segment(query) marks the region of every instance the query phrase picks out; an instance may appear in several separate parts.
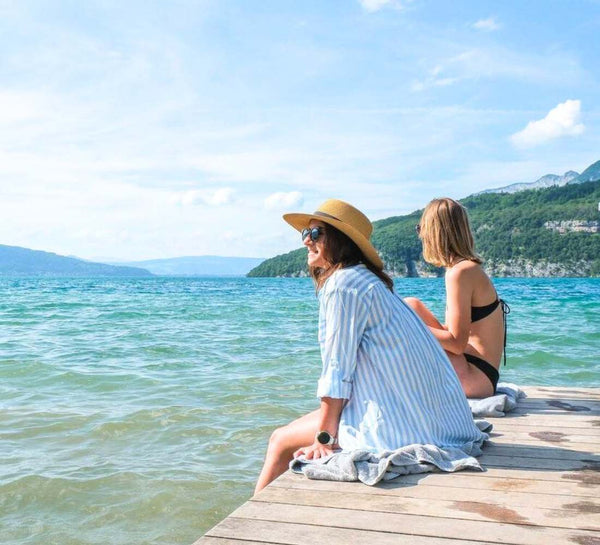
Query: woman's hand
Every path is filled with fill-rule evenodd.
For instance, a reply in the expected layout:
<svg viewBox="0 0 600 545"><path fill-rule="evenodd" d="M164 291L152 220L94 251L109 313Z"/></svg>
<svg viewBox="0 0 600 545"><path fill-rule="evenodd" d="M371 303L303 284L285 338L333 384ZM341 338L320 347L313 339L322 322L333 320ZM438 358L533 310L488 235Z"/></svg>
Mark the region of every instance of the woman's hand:
<svg viewBox="0 0 600 545"><path fill-rule="evenodd" d="M334 453L334 446L337 447L337 445L324 445L315 441L312 445L298 449L293 455L295 459L302 455L308 460L313 459L317 459L329 456Z"/></svg>

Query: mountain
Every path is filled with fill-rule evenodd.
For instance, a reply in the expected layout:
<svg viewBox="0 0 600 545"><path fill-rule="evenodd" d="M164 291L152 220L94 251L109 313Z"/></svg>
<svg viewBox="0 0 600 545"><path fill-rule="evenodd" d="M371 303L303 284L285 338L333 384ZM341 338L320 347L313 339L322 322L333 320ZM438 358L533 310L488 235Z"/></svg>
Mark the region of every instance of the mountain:
<svg viewBox="0 0 600 545"><path fill-rule="evenodd" d="M52 253L13 246L0 245L0 276L22 275L45 276L152 276L150 272L144 269L125 266L116 266L86 261L75 258L62 256Z"/></svg>
<svg viewBox="0 0 600 545"><path fill-rule="evenodd" d="M244 276L252 269L264 261L264 258L229 257L211 256L189 256L185 257L141 261L124 263L125 265L144 268L157 275L172 276Z"/></svg>
<svg viewBox="0 0 600 545"><path fill-rule="evenodd" d="M516 183L498 188L488 189L474 194L477 195L491 193L512 193L525 190L534 189L578 183L583 183L589 181L594 181L600 179L600 161L597 161L584 170L581 174L571 170L566 172L562 175L548 174L531 183Z"/></svg>
<svg viewBox="0 0 600 545"><path fill-rule="evenodd" d="M476 195L491 193L512 193L525 190L542 188L554 186L562 186L572 182L580 176L576 171L567 171L562 176L553 174L548 174L531 183L516 183L506 186L498 188L485 190L475 194Z"/></svg>
<svg viewBox="0 0 600 545"><path fill-rule="evenodd" d="M460 201L468 209L478 251L485 260L484 269L493 276L600 276L600 173L599 180L510 193L488 193L470 196ZM444 272L424 262L421 253L421 244L413 228L420 218L422 209L409 214L375 221L372 241L384 261L386 270L397 276L423 276L440 275ZM250 272L248 276L306 276L306 248L301 249L269 259Z"/></svg>
<svg viewBox="0 0 600 545"><path fill-rule="evenodd" d="M599 180L600 178L600 161L597 161L584 170L577 178L573 183L583 183L588 181Z"/></svg>

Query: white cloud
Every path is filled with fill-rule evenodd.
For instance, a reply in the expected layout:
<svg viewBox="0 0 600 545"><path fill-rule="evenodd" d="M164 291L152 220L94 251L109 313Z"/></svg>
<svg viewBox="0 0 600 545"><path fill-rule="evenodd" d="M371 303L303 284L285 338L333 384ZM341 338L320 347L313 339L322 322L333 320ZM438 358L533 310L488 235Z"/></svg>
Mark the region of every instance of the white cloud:
<svg viewBox="0 0 600 545"><path fill-rule="evenodd" d="M171 200L173 203L185 206L190 206L202 204L215 207L230 204L234 201L234 195L235 191L232 188L227 187L214 190L190 190L173 193Z"/></svg>
<svg viewBox="0 0 600 545"><path fill-rule="evenodd" d="M400 4L394 0L359 0L360 3L365 10L369 12L373 12L378 11L387 5L391 5L393 6L400 7Z"/></svg>
<svg viewBox="0 0 600 545"><path fill-rule="evenodd" d="M264 204L265 208L269 210L286 209L301 206L304 201L302 193L295 191L290 192L277 192L270 195L265 199Z"/></svg>
<svg viewBox="0 0 600 545"><path fill-rule="evenodd" d="M500 29L501 25L492 17L488 18L479 20L472 25L475 29L488 32L494 31Z"/></svg>
<svg viewBox="0 0 600 545"><path fill-rule="evenodd" d="M559 104L548 113L545 118L538 120L529 122L524 129L514 134L510 137L513 144L518 147L533 147L548 141L565 136L574 136L583 133L585 129L584 125L580 122L581 108L581 100L568 100Z"/></svg>

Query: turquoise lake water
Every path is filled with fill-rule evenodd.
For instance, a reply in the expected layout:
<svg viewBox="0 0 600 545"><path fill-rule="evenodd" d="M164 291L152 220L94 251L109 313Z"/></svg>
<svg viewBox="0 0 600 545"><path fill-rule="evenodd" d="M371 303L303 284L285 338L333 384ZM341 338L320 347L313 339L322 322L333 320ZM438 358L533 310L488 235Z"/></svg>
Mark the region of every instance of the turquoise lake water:
<svg viewBox="0 0 600 545"><path fill-rule="evenodd" d="M251 495L271 429L317 407L315 392L320 365L316 334L318 304L309 279L188 278L108 279L4 279L0 280L0 540L4 545L55 544L190 544ZM600 279L496 279L497 292L510 303L507 367L501 369L502 380L522 384L600 387ZM443 279L396 279L396 292L420 297L442 316L444 305Z"/></svg>

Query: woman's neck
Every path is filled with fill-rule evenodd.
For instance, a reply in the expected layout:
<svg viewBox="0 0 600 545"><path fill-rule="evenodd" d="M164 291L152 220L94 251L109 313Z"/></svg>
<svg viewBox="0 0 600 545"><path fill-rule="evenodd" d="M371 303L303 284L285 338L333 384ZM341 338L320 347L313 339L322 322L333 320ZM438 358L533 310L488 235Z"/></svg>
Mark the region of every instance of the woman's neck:
<svg viewBox="0 0 600 545"><path fill-rule="evenodd" d="M466 258L456 258L454 259L453 259L449 267L447 268L449 269L464 261L468 261L467 260Z"/></svg>

